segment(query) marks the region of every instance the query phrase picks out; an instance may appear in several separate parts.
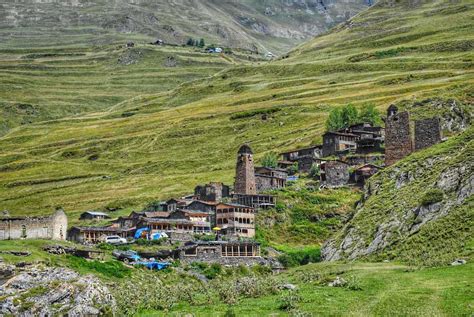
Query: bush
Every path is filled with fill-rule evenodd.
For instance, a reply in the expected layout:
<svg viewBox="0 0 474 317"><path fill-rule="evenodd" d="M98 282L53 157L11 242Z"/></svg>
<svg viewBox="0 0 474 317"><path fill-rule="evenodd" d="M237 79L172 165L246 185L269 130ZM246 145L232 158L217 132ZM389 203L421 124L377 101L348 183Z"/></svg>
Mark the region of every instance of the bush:
<svg viewBox="0 0 474 317"><path fill-rule="evenodd" d="M288 168L288 174L291 175L296 175L294 174L298 173L299 168L298 163L296 163L294 164Z"/></svg>
<svg viewBox="0 0 474 317"><path fill-rule="evenodd" d="M283 266L288 267L293 267L310 263L320 262L320 248L309 248L307 249L289 252L278 257L278 259Z"/></svg>
<svg viewBox="0 0 474 317"><path fill-rule="evenodd" d="M279 302L280 302L279 309L282 310L286 311L290 311L298 309L299 302L301 301L301 297L297 292L293 291L288 291L290 292L287 292L281 296Z"/></svg>
<svg viewBox="0 0 474 317"><path fill-rule="evenodd" d="M443 200L444 194L440 189L429 189L424 195L421 200L421 204L422 206L426 206L440 202Z"/></svg>
<svg viewBox="0 0 474 317"><path fill-rule="evenodd" d="M319 165L313 164L311 167L310 171L309 172L309 176L314 178L319 177L320 173L320 169Z"/></svg>
<svg viewBox="0 0 474 317"><path fill-rule="evenodd" d="M139 239L135 240L135 242L137 245L148 246L161 245L168 240L166 239L168 238L161 238L159 239L153 240Z"/></svg>
<svg viewBox="0 0 474 317"><path fill-rule="evenodd" d="M278 163L278 156L274 152L270 152L265 154L261 161L261 165L265 167L272 168L276 168Z"/></svg>

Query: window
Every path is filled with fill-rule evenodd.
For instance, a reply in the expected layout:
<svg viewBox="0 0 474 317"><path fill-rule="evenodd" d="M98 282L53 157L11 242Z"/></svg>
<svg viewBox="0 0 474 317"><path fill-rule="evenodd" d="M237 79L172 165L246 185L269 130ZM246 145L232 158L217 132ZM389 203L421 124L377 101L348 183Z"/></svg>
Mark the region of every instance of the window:
<svg viewBox="0 0 474 317"><path fill-rule="evenodd" d="M21 228L21 238L27 238L27 232L26 225L22 225Z"/></svg>

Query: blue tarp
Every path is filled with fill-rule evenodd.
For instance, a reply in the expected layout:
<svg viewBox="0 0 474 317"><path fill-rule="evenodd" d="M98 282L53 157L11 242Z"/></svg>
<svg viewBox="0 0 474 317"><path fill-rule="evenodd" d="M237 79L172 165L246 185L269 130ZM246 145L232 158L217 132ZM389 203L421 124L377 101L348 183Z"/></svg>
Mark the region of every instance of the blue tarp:
<svg viewBox="0 0 474 317"><path fill-rule="evenodd" d="M148 232L149 230L149 228L139 228L141 229L137 229L134 236L135 239L140 239L142 237L142 233L144 232Z"/></svg>
<svg viewBox="0 0 474 317"><path fill-rule="evenodd" d="M298 176L288 176L287 179L287 181L297 181L298 180Z"/></svg>
<svg viewBox="0 0 474 317"><path fill-rule="evenodd" d="M156 233L151 236L151 240L157 240L161 238L162 237L162 233Z"/></svg>
<svg viewBox="0 0 474 317"><path fill-rule="evenodd" d="M166 268L170 265L168 262L158 262L155 261L151 262L136 262L135 265L142 265L151 270L162 270Z"/></svg>

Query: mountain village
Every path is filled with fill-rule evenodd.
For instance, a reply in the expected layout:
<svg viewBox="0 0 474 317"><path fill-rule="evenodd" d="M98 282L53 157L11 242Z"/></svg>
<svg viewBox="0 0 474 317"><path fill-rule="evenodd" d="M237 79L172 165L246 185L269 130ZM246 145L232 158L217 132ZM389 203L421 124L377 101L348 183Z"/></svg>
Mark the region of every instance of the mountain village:
<svg viewBox="0 0 474 317"><path fill-rule="evenodd" d="M356 124L342 130L326 132L322 137L323 144L281 153L277 167L255 166L253 151L248 144L243 144L237 152L234 188L221 182L213 182L196 186L193 194L156 203L144 210L138 212L134 211L128 216L111 220L109 226L75 226L68 228L67 215L60 209L51 216L37 217L1 217L0 239L39 239L68 240L81 244L90 245L108 241L110 237L129 243L136 239L154 240L165 239L171 243L178 243L179 247L168 252L154 254L153 258L159 257L169 260L178 259L183 262L205 262L231 265L260 263L281 267L261 257L260 246L255 240L255 216L259 211L274 208L277 200L270 192L286 187L287 182L296 181L298 176L289 174L308 174L314 169L320 172L316 176L321 190L346 186L363 187L367 179L385 167L393 164L414 151L431 146L442 141L440 119L436 117L414 122L414 135L413 137L409 112L399 112L396 106L392 105L388 108L384 128L367 123ZM79 216L81 221L110 219L108 212L86 211Z"/></svg>

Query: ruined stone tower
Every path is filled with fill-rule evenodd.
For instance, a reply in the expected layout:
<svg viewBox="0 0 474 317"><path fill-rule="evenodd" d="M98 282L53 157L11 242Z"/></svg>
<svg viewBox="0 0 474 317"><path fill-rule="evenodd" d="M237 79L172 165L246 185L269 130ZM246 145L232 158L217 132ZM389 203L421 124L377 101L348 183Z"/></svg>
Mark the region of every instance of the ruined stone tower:
<svg viewBox="0 0 474 317"><path fill-rule="evenodd" d="M410 127L410 117L408 112L404 112L398 113L397 106L391 105L387 111L385 143L385 164L388 166L393 164L413 152L413 148Z"/></svg>
<svg viewBox="0 0 474 317"><path fill-rule="evenodd" d="M441 142L442 137L441 133L440 120L438 117L424 119L415 121L415 150L418 150L429 147Z"/></svg>
<svg viewBox="0 0 474 317"><path fill-rule="evenodd" d="M254 170L253 153L251 149L248 145L244 144L240 148L238 152L236 168L236 174L234 188L234 193L241 194L256 195L256 184Z"/></svg>

